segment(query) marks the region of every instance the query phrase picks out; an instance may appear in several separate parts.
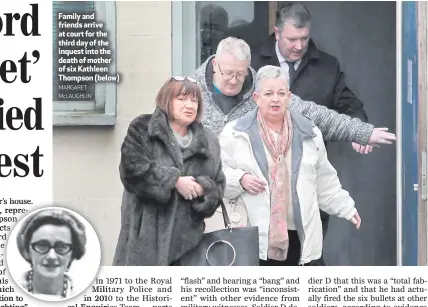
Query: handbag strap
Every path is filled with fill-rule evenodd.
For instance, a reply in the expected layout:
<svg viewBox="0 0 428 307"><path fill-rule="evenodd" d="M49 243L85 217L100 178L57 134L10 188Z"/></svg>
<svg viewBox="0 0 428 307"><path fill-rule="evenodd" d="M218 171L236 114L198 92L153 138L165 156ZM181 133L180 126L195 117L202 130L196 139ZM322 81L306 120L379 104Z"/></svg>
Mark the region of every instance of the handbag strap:
<svg viewBox="0 0 428 307"><path fill-rule="evenodd" d="M221 199L220 202L224 223L226 228L229 228L231 231L231 224L230 219L228 215L227 210L223 201L223 199Z"/></svg>

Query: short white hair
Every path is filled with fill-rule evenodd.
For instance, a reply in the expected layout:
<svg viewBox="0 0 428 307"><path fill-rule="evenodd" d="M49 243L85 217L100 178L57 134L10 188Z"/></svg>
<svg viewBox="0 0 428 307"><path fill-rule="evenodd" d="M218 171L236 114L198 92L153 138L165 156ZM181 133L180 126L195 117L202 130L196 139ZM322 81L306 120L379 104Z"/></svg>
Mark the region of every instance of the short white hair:
<svg viewBox="0 0 428 307"><path fill-rule="evenodd" d="M234 55L237 59L242 60L250 60L251 62L251 53L249 45L244 41L244 40L233 37L228 37L224 39L219 42L216 52L216 57L220 57L222 53L228 53Z"/></svg>
<svg viewBox="0 0 428 307"><path fill-rule="evenodd" d="M282 79L286 82L287 88L288 89L289 78L287 74L285 74L281 68L277 66L267 65L260 68L257 73L255 83L255 88L257 92L259 92L261 83L263 80L270 79Z"/></svg>

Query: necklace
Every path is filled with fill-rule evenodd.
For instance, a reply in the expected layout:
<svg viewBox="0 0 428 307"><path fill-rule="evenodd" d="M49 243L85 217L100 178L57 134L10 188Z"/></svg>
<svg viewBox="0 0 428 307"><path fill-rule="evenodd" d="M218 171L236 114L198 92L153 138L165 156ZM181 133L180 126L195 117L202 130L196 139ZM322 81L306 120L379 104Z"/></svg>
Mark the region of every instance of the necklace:
<svg viewBox="0 0 428 307"><path fill-rule="evenodd" d="M28 291L29 293L33 293L33 279L34 271L32 270L28 273L27 277L28 287ZM68 281L65 275L63 279L63 284L62 297L65 298L67 293L68 283Z"/></svg>

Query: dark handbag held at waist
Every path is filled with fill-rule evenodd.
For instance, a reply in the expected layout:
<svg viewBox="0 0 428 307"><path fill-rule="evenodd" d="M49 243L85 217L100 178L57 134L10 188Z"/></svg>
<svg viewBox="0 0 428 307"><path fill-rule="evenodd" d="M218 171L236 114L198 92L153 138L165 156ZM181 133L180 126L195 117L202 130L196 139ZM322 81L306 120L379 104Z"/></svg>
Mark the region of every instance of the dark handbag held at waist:
<svg viewBox="0 0 428 307"><path fill-rule="evenodd" d="M225 229L218 230L208 233L203 234L201 242L193 249L180 259L180 266L259 266L259 240L258 227L246 227L232 228L226 208L222 200L220 202L222 210Z"/></svg>

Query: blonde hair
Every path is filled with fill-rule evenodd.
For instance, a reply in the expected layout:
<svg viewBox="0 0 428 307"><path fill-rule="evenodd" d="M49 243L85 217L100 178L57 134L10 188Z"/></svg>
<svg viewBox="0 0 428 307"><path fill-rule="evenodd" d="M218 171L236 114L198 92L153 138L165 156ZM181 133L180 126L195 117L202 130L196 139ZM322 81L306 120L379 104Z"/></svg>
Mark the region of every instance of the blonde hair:
<svg viewBox="0 0 428 307"><path fill-rule="evenodd" d="M260 85L263 80L268 79L276 79L280 78L284 80L286 83L288 88L289 78L289 76L283 72L283 70L279 67L277 66L267 65L260 68L257 73L255 83L255 88L257 92L260 90Z"/></svg>

